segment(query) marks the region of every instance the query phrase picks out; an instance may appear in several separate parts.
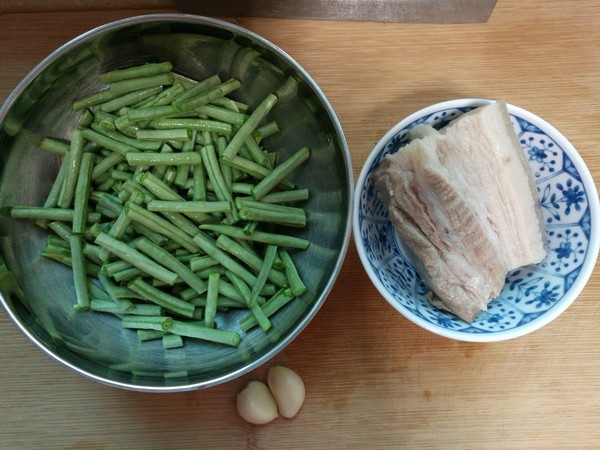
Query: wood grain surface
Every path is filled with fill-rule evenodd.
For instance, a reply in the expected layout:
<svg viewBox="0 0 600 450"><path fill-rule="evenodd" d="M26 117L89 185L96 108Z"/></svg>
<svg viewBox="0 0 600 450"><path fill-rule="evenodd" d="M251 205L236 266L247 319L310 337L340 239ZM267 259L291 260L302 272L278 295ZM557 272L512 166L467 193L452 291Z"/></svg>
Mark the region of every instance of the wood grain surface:
<svg viewBox="0 0 600 450"><path fill-rule="evenodd" d="M600 271L596 271L576 302L550 325L520 339L492 344L463 343L439 337L419 328L394 311L369 283L352 241L341 274L324 306L300 336L272 360L243 377L209 389L177 394L154 394L131 392L103 386L72 373L47 358L21 335L4 314L0 314L0 448L5 449L184 449L455 448L526 449L600 448ZM581 153L597 182L600 177L600 3L595 0L500 0L488 23L463 25L434 25L225 18L264 36L294 57L314 77L337 112L350 146L355 177L374 145L389 128L410 113L431 103L461 97L502 98L541 116L561 131ZM99 12L0 14L0 101L4 101L20 80L52 50L88 29L116 19L145 12L120 10ZM249 379L265 379L267 368L276 363L287 365L303 376L308 394L303 408L294 420L279 419L265 426L250 426L236 415L235 395Z"/></svg>

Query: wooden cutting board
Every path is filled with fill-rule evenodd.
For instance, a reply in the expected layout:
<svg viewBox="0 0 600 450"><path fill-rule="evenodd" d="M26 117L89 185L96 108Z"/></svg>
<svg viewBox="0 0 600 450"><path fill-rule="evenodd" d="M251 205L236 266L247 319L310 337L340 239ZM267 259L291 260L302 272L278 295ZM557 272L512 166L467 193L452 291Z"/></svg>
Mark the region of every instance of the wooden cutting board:
<svg viewBox="0 0 600 450"><path fill-rule="evenodd" d="M325 305L299 337L271 361L243 377L207 390L161 395L124 391L96 384L57 365L32 346L5 317L0 313L0 448L105 449L135 448L152 449L248 449L386 448L524 449L596 448L600 446L600 315L597 299L600 288L600 273L597 269L577 301L549 326L517 340L485 345L453 341L425 332L395 312L380 296L365 275L352 241L341 274ZM540 115L559 129L581 153L596 180L600 180L600 9L596 0L580 0L576 2L500 0L487 23L454 25L404 24L224 17L266 37L295 58L315 79L336 110L349 142L355 176L380 136L403 117L431 103L459 97L501 98ZM55 48L83 32L111 20L147 12L140 10L0 14L0 102L6 98L22 77ZM293 421L279 419L266 426L250 426L237 417L235 395L250 379L264 379L267 368L276 363L290 366L304 378L308 394L303 409Z"/></svg>

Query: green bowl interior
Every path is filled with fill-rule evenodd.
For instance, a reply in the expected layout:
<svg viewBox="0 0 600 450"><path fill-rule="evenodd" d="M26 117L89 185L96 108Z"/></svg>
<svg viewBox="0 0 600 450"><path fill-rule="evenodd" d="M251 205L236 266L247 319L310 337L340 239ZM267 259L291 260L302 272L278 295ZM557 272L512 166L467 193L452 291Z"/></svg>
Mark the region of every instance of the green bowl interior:
<svg viewBox="0 0 600 450"><path fill-rule="evenodd" d="M160 341L139 343L134 331L123 329L116 317L94 313L76 312L73 308L75 292L70 269L41 257L40 253L46 244L47 233L30 221L17 221L3 216L0 220L0 250L6 265L0 284L4 306L18 326L48 354L69 367L101 382L127 388L146 390L186 389L210 386L244 373L273 356L295 337L317 311L335 279L347 246L350 215L351 176L348 151L340 128L323 95L304 71L279 50L270 48L266 42L236 27L188 17L177 20L158 18L147 21L135 20L89 33L67 45L46 60L17 97L9 98L0 127L0 206L43 204L59 167L60 158L37 148L44 136L67 139L79 116L70 109L71 101L102 88L97 79L98 73L148 62L172 61L176 73L199 80L218 73L223 80L234 77L242 82L243 89L230 96L254 106L270 92L278 92L280 99L270 114L283 131L264 142L265 147L278 151L283 159L306 144L312 151L310 160L294 174L294 182L311 190L311 197L305 204L310 224L297 235L311 241L310 249L292 254L309 290L306 294L290 303L273 317L273 327L267 334L256 328L244 334L238 349L189 339L183 348L164 351ZM219 316L217 327L239 330L238 321L247 312L229 311Z"/></svg>

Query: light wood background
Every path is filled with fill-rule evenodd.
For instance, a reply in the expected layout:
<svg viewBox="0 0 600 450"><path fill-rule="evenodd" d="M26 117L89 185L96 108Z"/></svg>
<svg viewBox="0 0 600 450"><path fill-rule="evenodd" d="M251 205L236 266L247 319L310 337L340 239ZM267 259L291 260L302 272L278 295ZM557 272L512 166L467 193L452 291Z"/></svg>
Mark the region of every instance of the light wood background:
<svg viewBox="0 0 600 450"><path fill-rule="evenodd" d="M548 326L518 340L486 345L455 342L423 331L395 312L369 283L352 241L343 269L327 302L301 335L271 362L239 379L206 390L164 395L130 392L102 386L65 370L32 346L0 313L0 449L108 449L131 448L155 449L444 448L546 449L563 448L600 448L600 273L597 269L580 297L564 314ZM538 114L557 127L581 153L597 182L600 178L600 2L593 0L500 0L488 23L461 25L430 25L226 18L264 36L294 57L316 79L336 111L349 141L355 177L373 146L391 126L412 112L434 102L461 97L501 98ZM0 102L5 99L23 76L51 51L84 31L112 20L145 12L123 10L107 12L0 14ZM270 364L283 363L299 372L306 382L307 400L299 415L291 421L281 419L261 427L249 426L237 416L234 396L249 379L263 379Z"/></svg>

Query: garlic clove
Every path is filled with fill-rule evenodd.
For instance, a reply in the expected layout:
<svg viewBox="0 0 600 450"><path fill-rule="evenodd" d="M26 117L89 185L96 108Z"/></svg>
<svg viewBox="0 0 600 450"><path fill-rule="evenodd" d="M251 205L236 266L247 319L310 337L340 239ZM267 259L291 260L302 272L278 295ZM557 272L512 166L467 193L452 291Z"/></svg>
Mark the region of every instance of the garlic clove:
<svg viewBox="0 0 600 450"><path fill-rule="evenodd" d="M237 398L237 406L240 416L248 422L254 424L266 424L278 417L278 408L275 400L267 385L259 381L250 381L243 390L238 393Z"/></svg>
<svg viewBox="0 0 600 450"><path fill-rule="evenodd" d="M303 405L305 398L305 386L303 381L297 373L287 367L281 366L274 366L269 369L267 378L269 388L277 404L278 410L283 417L290 418L294 417Z"/></svg>

